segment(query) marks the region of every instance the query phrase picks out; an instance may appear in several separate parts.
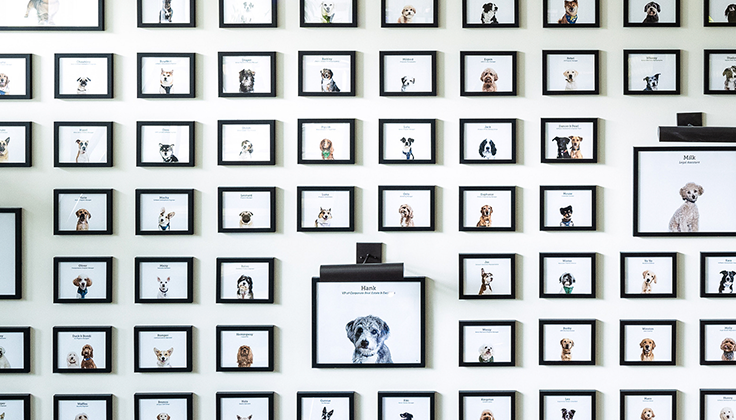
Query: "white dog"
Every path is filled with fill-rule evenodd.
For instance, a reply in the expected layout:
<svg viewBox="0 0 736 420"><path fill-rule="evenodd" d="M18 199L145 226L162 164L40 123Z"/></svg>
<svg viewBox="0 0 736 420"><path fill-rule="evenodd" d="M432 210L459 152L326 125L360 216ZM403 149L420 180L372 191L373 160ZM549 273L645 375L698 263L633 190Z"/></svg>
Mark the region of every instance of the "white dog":
<svg viewBox="0 0 736 420"><path fill-rule="evenodd" d="M733 420L734 418L733 410L729 407L723 407L720 411L720 420Z"/></svg>
<svg viewBox="0 0 736 420"><path fill-rule="evenodd" d="M160 277L156 277L159 284L158 289L158 293L157 297L160 298L166 298L168 295L169 290L168 285L170 281L170 277L168 277L164 280L163 281Z"/></svg>
<svg viewBox="0 0 736 420"><path fill-rule="evenodd" d="M322 23L333 23L335 13L334 8L334 1L322 1L320 6L321 10L321 19Z"/></svg>
<svg viewBox="0 0 736 420"><path fill-rule="evenodd" d="M173 353L173 347L167 350L161 351L154 347L154 351L157 359L157 367L162 368L166 367L171 368L170 361L171 354Z"/></svg>
<svg viewBox="0 0 736 420"><path fill-rule="evenodd" d="M67 368L80 368L79 357L76 352L69 352L66 357L67 364Z"/></svg>
<svg viewBox="0 0 736 420"><path fill-rule="evenodd" d="M573 90L577 90L577 88L576 79L579 73L576 70L572 69L568 69L562 74L565 76L566 84L565 90L568 91Z"/></svg>
<svg viewBox="0 0 736 420"><path fill-rule="evenodd" d="M6 353L5 349L2 347L0 347L0 369L6 369L11 368L11 366L8 360L5 355Z"/></svg>

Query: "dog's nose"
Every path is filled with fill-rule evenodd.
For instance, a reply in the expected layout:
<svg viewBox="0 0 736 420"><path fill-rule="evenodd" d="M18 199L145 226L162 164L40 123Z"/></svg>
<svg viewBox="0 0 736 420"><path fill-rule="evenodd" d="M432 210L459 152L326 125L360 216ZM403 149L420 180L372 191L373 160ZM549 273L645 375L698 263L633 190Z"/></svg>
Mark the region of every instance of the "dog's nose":
<svg viewBox="0 0 736 420"><path fill-rule="evenodd" d="M362 340L360 343L361 348L367 348L369 343L367 340Z"/></svg>

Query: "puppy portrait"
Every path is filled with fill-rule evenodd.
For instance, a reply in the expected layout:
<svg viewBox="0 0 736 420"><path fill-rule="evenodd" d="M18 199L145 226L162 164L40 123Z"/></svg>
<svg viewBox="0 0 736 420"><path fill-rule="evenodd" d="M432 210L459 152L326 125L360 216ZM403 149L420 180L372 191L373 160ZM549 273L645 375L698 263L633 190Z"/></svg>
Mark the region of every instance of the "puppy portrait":
<svg viewBox="0 0 736 420"><path fill-rule="evenodd" d="M494 159L497 152L497 149L495 144L492 139L484 139L479 146L479 153L482 158L487 159Z"/></svg>
<svg viewBox="0 0 736 420"><path fill-rule="evenodd" d="M736 90L736 66L732 66L727 68L723 71L722 75L725 76L724 87L725 90ZM736 9L736 5L732 5L735 9Z"/></svg>
<svg viewBox="0 0 736 420"><path fill-rule="evenodd" d="M407 138L403 137L399 140L402 144L402 153L406 158L408 160L413 160L416 158L413 154L412 146L415 141L413 138Z"/></svg>
<svg viewBox="0 0 736 420"><path fill-rule="evenodd" d="M237 295L238 299L254 299L253 291L252 289L253 285L253 281L251 277L242 275L237 279Z"/></svg>
<svg viewBox="0 0 736 420"><path fill-rule="evenodd" d="M81 354L82 359L81 362L81 369L96 369L97 367L93 359L94 355L92 345L86 344L82 347Z"/></svg>
<svg viewBox="0 0 736 420"><path fill-rule="evenodd" d="M76 231L89 231L89 220L91 219L91 215L89 211L83 208L77 210L75 214L77 218Z"/></svg>
<svg viewBox="0 0 736 420"><path fill-rule="evenodd" d="M250 211L244 211L239 214L239 226L240 228L244 228L251 227L253 223L253 219L254 213Z"/></svg>
<svg viewBox="0 0 736 420"><path fill-rule="evenodd" d="M162 68L160 75L160 85L159 94L170 94L173 87L173 76L174 70L167 71Z"/></svg>
<svg viewBox="0 0 736 420"><path fill-rule="evenodd" d="M646 15L645 20L644 18L643 23L648 23L653 24L659 22L659 12L662 12L659 4L653 1L648 3L644 7L644 11Z"/></svg>
<svg viewBox="0 0 736 420"><path fill-rule="evenodd" d="M323 409L321 415L321 420L330 420L330 419L334 412L334 410L330 410L328 413L325 406Z"/></svg>
<svg viewBox="0 0 736 420"><path fill-rule="evenodd" d="M171 420L171 416L166 413L161 413L156 416L156 420Z"/></svg>
<svg viewBox="0 0 736 420"><path fill-rule="evenodd" d="M169 289L168 284L171 280L169 276L164 280L163 280L159 277L157 277L158 285L159 283L158 289L157 298L167 298L168 296Z"/></svg>
<svg viewBox="0 0 736 420"><path fill-rule="evenodd" d="M563 74L566 83L565 90L568 91L572 91L577 90L577 84L575 79L578 77L579 73L577 70L569 69L565 71L564 70Z"/></svg>
<svg viewBox="0 0 736 420"><path fill-rule="evenodd" d="M570 137L555 137L552 141L557 143L557 157L558 159L562 158L567 159L572 158L567 148L570 141Z"/></svg>
<svg viewBox="0 0 736 420"><path fill-rule="evenodd" d="M170 230L171 219L175 216L175 212L171 212L167 214L164 207L162 207L160 213L158 217L158 226L159 230L165 231Z"/></svg>
<svg viewBox="0 0 736 420"><path fill-rule="evenodd" d="M253 144L252 142L248 140L244 140L241 144L241 149L239 153L239 157L242 159L251 159L253 154Z"/></svg>
<svg viewBox="0 0 736 420"><path fill-rule="evenodd" d="M492 206L488 205L483 205L480 210L481 215L476 227L491 227L492 225L491 215L493 212Z"/></svg>
<svg viewBox="0 0 736 420"><path fill-rule="evenodd" d="M75 352L69 352L66 357L67 367L68 368L80 368L80 364L79 362L80 360L78 354Z"/></svg>
<svg viewBox="0 0 736 420"><path fill-rule="evenodd" d="M497 86L495 82L498 80L498 74L493 68L487 68L482 71L480 78L482 82L482 92L497 92Z"/></svg>
<svg viewBox="0 0 736 420"><path fill-rule="evenodd" d="M321 79L321 88L322 92L340 92L340 90L333 79L334 74L331 69L324 68L320 71Z"/></svg>
<svg viewBox="0 0 736 420"><path fill-rule="evenodd" d="M162 0L162 7L159 13L159 23L171 23L173 18L173 10L171 6L171 0Z"/></svg>
<svg viewBox="0 0 736 420"><path fill-rule="evenodd" d="M574 227L574 223L572 219L573 209L571 205L559 209L562 216L562 221L561 219L560 226L563 227Z"/></svg>
<svg viewBox="0 0 736 420"><path fill-rule="evenodd" d="M499 24L498 19L497 21L496 14L499 8L493 3L487 3L482 6L481 19L481 23L486 24Z"/></svg>
<svg viewBox="0 0 736 420"><path fill-rule="evenodd" d="M415 7L410 5L407 5L402 9L401 14L397 22L403 24L412 23L413 19L417 12Z"/></svg>
<svg viewBox="0 0 736 420"><path fill-rule="evenodd" d="M479 295L488 295L492 294L491 284L493 280L493 275L491 272L487 272L481 267L481 286L479 291Z"/></svg>
<svg viewBox="0 0 736 420"><path fill-rule="evenodd" d="M80 413L76 415L74 420L88 420L88 415L85 413Z"/></svg>
<svg viewBox="0 0 736 420"><path fill-rule="evenodd" d="M84 299L89 291L89 287L93 284L92 280L88 277L84 275L80 275L71 282L78 288L77 289L76 297L80 299Z"/></svg>
<svg viewBox="0 0 736 420"><path fill-rule="evenodd" d="M565 0L564 2L565 14L562 18L558 20L558 24L575 24L577 20L578 16L578 4L577 0Z"/></svg>
<svg viewBox="0 0 736 420"><path fill-rule="evenodd" d="M87 86L91 80L90 78L86 77L81 77L77 79L78 86L77 87L77 94L86 94L87 92Z"/></svg>
<svg viewBox="0 0 736 420"><path fill-rule="evenodd" d="M720 410L719 416L720 420L733 420L734 418L733 410L729 407L725 407Z"/></svg>
<svg viewBox="0 0 736 420"><path fill-rule="evenodd" d="M725 10L725 15L727 18L728 23L736 23L736 4L729 4Z"/></svg>
<svg viewBox="0 0 736 420"><path fill-rule="evenodd" d="M331 140L325 138L325 139L321 140L319 145L321 154L323 160L334 160L334 149L333 144Z"/></svg>
<svg viewBox="0 0 736 420"><path fill-rule="evenodd" d="M10 137L5 138L7 139L1 140L0 141L0 162L5 162L9 161L9 150L8 146L10 142Z"/></svg>
<svg viewBox="0 0 736 420"><path fill-rule="evenodd" d="M489 344L482 344L479 349L479 356L478 360L482 363L494 363L494 358L493 347ZM485 417L481 416L481 420ZM492 416L491 414L491 418L493 418Z"/></svg>
<svg viewBox="0 0 736 420"><path fill-rule="evenodd" d="M641 420L649 420L655 417L655 415L652 409L650 408L644 408L641 414Z"/></svg>
<svg viewBox="0 0 736 420"><path fill-rule="evenodd" d="M573 409L569 410L563 408L561 409L562 415L562 419L565 420L572 420L576 411L576 410Z"/></svg>
<svg viewBox="0 0 736 420"><path fill-rule="evenodd" d="M322 1L320 7L320 12L322 23L333 23L335 13L334 8L334 1Z"/></svg>
<svg viewBox="0 0 736 420"><path fill-rule="evenodd" d="M645 270L642 274L643 278L642 291L643 294L651 294L653 290L653 286L652 285L657 283L657 278L655 273L649 270Z"/></svg>
<svg viewBox="0 0 736 420"><path fill-rule="evenodd" d="M162 368L171 368L170 359L174 349L173 347L167 350L162 351L154 347L153 350L156 356L157 360L157 367Z"/></svg>
<svg viewBox="0 0 736 420"><path fill-rule="evenodd" d="M721 360L725 361L729 361L731 362L736 361L735 350L736 352L736 341L732 338L724 338L719 348L723 351L722 357L721 355Z"/></svg>
<svg viewBox="0 0 736 420"><path fill-rule="evenodd" d="M89 142L88 140L82 141L81 139L77 139L75 142L78 148L77 154L75 158L75 163L89 163L89 156L88 152Z"/></svg>
<svg viewBox="0 0 736 420"><path fill-rule="evenodd" d="M646 82L646 88L645 86L644 91L657 91L658 89L659 75L660 77L661 73L658 73L652 76L646 76L642 79Z"/></svg>
<svg viewBox="0 0 736 420"><path fill-rule="evenodd" d="M728 271L724 270L720 272L722 277L719 283L718 293L733 293L734 280L736 279L736 271Z"/></svg>
<svg viewBox="0 0 736 420"><path fill-rule="evenodd" d="M174 151L175 144L165 144L159 143L159 153L161 157L165 163L175 163L179 162L178 158L175 156Z"/></svg>
<svg viewBox="0 0 736 420"><path fill-rule="evenodd" d="M563 338L560 343L562 349L561 356L561 361L572 361L572 353L571 349L574 347L574 340L567 338ZM574 410L573 413L574 415Z"/></svg>
<svg viewBox="0 0 736 420"><path fill-rule="evenodd" d="M253 354L250 346L244 345L239 347L237 354L237 363L239 368L245 368L250 367L253 363Z"/></svg>
<svg viewBox="0 0 736 420"><path fill-rule="evenodd" d="M563 273L559 278L559 283L561 284L562 288L561 292L563 292L566 294L571 294L574 288L574 284L576 283L576 279L572 274L568 273Z"/></svg>
<svg viewBox="0 0 736 420"><path fill-rule="evenodd" d="M320 206L320 211L316 220L315 221L315 227L330 227L331 225L332 214L331 213L331 208L325 209Z"/></svg>
<svg viewBox="0 0 736 420"><path fill-rule="evenodd" d="M31 10L35 9L37 14L39 25L53 25L55 24L53 20L54 16L59 12L59 0L29 0L24 18L28 18Z"/></svg>
<svg viewBox="0 0 736 420"><path fill-rule="evenodd" d="M679 192L681 197L684 202L675 212L669 222L669 232L699 232L699 212L696 203L699 197L703 195L704 191L703 186L690 182L681 188Z"/></svg>
<svg viewBox="0 0 736 420"><path fill-rule="evenodd" d="M393 363L389 349L385 343L390 334L389 326L380 318L372 315L357 318L347 323L345 327L348 339L354 344L354 350L352 358L352 363Z"/></svg>
<svg viewBox="0 0 736 420"><path fill-rule="evenodd" d="M8 94L9 90L9 86L10 80L8 75L3 73L0 73L0 95L4 95Z"/></svg>
<svg viewBox="0 0 736 420"><path fill-rule="evenodd" d="M655 357L653 351L656 346L655 341L649 338L644 338L640 343L640 347L642 351L640 358L642 362L654 361ZM653 412L652 415L653 417Z"/></svg>
<svg viewBox="0 0 736 420"><path fill-rule="evenodd" d="M248 69L242 69L239 73L239 93L254 93L254 85L255 71Z"/></svg>
<svg viewBox="0 0 736 420"><path fill-rule="evenodd" d="M414 214L413 210L411 206L407 204L403 204L399 206L400 222L400 227L414 227Z"/></svg>
<svg viewBox="0 0 736 420"><path fill-rule="evenodd" d="M0 345L0 369L6 369L11 368L11 366L6 356L6 350L2 347Z"/></svg>
<svg viewBox="0 0 736 420"><path fill-rule="evenodd" d="M583 141L583 137L577 136L570 136L570 155L572 159L583 159L583 155L581 149L580 149L582 141Z"/></svg>
<svg viewBox="0 0 736 420"><path fill-rule="evenodd" d="M410 86L411 85L415 84L415 78L414 78L407 76L403 76L401 79L402 85L401 92L405 92Z"/></svg>

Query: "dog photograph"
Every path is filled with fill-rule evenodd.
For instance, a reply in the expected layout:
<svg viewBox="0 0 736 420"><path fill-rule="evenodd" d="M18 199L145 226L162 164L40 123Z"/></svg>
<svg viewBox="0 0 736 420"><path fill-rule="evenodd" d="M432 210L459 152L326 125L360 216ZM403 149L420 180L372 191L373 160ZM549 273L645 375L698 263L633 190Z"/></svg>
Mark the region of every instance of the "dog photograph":
<svg viewBox="0 0 736 420"><path fill-rule="evenodd" d="M380 96L437 96L436 79L436 51L397 52L393 51L383 51L379 52L380 60Z"/></svg>
<svg viewBox="0 0 736 420"><path fill-rule="evenodd" d="M275 4L270 0L219 0L221 10L220 17L220 28L235 27L276 27L276 15Z"/></svg>
<svg viewBox="0 0 736 420"><path fill-rule="evenodd" d="M516 119L460 119L460 164L503 164L516 162Z"/></svg>
<svg viewBox="0 0 736 420"><path fill-rule="evenodd" d="M621 390L621 420L647 420L668 419L673 419L677 418L676 407L676 391L639 390L639 391Z"/></svg>
<svg viewBox="0 0 736 420"><path fill-rule="evenodd" d="M54 235L112 235L112 190L54 190Z"/></svg>
<svg viewBox="0 0 736 420"><path fill-rule="evenodd" d="M540 333L539 356L539 365L595 365L596 357L595 345L596 337L596 320L561 320L541 319L539 323Z"/></svg>
<svg viewBox="0 0 736 420"><path fill-rule="evenodd" d="M736 26L736 3L732 0L705 0L704 4L706 13L704 17L704 26Z"/></svg>
<svg viewBox="0 0 736 420"><path fill-rule="evenodd" d="M297 231L354 231L354 187L297 187L297 206L298 220Z"/></svg>
<svg viewBox="0 0 736 420"><path fill-rule="evenodd" d="M460 254L459 261L459 299L513 299L515 295L515 254Z"/></svg>
<svg viewBox="0 0 736 420"><path fill-rule="evenodd" d="M194 98L194 67L195 53L138 53L138 98Z"/></svg>
<svg viewBox="0 0 736 420"><path fill-rule="evenodd" d="M348 420L353 418L354 414L354 392L297 392L297 413L296 420Z"/></svg>
<svg viewBox="0 0 736 420"><path fill-rule="evenodd" d="M31 415L30 409L31 403L31 394L0 394L0 414L2 414L2 420L9 420L14 418L21 419L28 419Z"/></svg>
<svg viewBox="0 0 736 420"><path fill-rule="evenodd" d="M54 303L108 303L112 301L112 257L54 257Z"/></svg>
<svg viewBox="0 0 736 420"><path fill-rule="evenodd" d="M216 303L273 303L274 266L275 260L271 258L217 258L217 268Z"/></svg>
<svg viewBox="0 0 736 420"><path fill-rule="evenodd" d="M677 289L677 253L634 253L622 252L620 257L621 275L621 298L627 298L676 297Z"/></svg>
<svg viewBox="0 0 736 420"><path fill-rule="evenodd" d="M134 328L134 372L192 372L192 326L145 326L147 327L138 326Z"/></svg>
<svg viewBox="0 0 736 420"><path fill-rule="evenodd" d="M53 368L54 373L76 372L97 373L110 373L112 370L111 355L112 357L111 341L112 327L88 327L54 327L53 357L54 361Z"/></svg>
<svg viewBox="0 0 736 420"><path fill-rule="evenodd" d="M274 371L274 357L273 344L274 326L217 326L216 335L217 339L216 348L216 368L217 372L232 371ZM265 416L261 418L269 418Z"/></svg>
<svg viewBox="0 0 736 420"><path fill-rule="evenodd" d="M169 393L165 394L143 393L136 393L134 396L134 403L135 415L137 419L166 420L193 420L193 393Z"/></svg>
<svg viewBox="0 0 736 420"><path fill-rule="evenodd" d="M736 363L736 321L732 320L701 320L700 323L700 365L730 365Z"/></svg>
<svg viewBox="0 0 736 420"><path fill-rule="evenodd" d="M5 167L31 167L31 122L0 122L0 168Z"/></svg>
<svg viewBox="0 0 736 420"><path fill-rule="evenodd" d="M224 166L257 165L275 165L275 120L219 120L218 125L218 165Z"/></svg>
<svg viewBox="0 0 736 420"><path fill-rule="evenodd" d="M423 27L427 28L434 27L438 27L438 0L381 0L382 14L382 27L399 27L406 26Z"/></svg>
<svg viewBox="0 0 736 420"><path fill-rule="evenodd" d="M624 50L624 61L626 65L624 88L624 95L680 94L680 50Z"/></svg>
<svg viewBox="0 0 736 420"><path fill-rule="evenodd" d="M436 163L436 120L432 119L379 119L379 164L416 164L421 163L432 164Z"/></svg>
<svg viewBox="0 0 736 420"><path fill-rule="evenodd" d="M355 69L356 51L299 51L299 96L355 96Z"/></svg>
<svg viewBox="0 0 736 420"><path fill-rule="evenodd" d="M598 118L542 118L542 163L597 163L597 153L598 145L597 132Z"/></svg>
<svg viewBox="0 0 736 420"><path fill-rule="evenodd" d="M700 296L711 298L736 298L736 292L734 283L736 283L736 254L729 252L700 252Z"/></svg>
<svg viewBox="0 0 736 420"><path fill-rule="evenodd" d="M542 212L540 216L540 230L545 231L576 230L596 230L596 186L540 186L540 197Z"/></svg>
<svg viewBox="0 0 736 420"><path fill-rule="evenodd" d="M300 27L357 27L357 0L300 0Z"/></svg>
<svg viewBox="0 0 736 420"><path fill-rule="evenodd" d="M54 167L112 167L112 122L94 122L86 123L64 122L55 122L54 149Z"/></svg>
<svg viewBox="0 0 736 420"><path fill-rule="evenodd" d="M113 97L113 80L112 76L113 54L55 54L55 98L60 99L109 99Z"/></svg>
<svg viewBox="0 0 736 420"><path fill-rule="evenodd" d="M194 167L194 142L195 122L161 122L137 121L137 130L136 165L140 167L158 167L179 166Z"/></svg>
<svg viewBox="0 0 736 420"><path fill-rule="evenodd" d="M459 396L460 416L459 420L483 420L512 419L516 418L515 406L516 391L460 391Z"/></svg>
<svg viewBox="0 0 736 420"><path fill-rule="evenodd" d="M193 190L144 190L138 189L136 193L136 235L193 235Z"/></svg>
<svg viewBox="0 0 736 420"><path fill-rule="evenodd" d="M518 11L519 5L517 0L463 0L463 28L484 28L519 27Z"/></svg>
<svg viewBox="0 0 736 420"><path fill-rule="evenodd" d="M102 14L103 0L77 0L73 1L53 0L28 0L30 1L10 2L3 4L3 12L0 21L0 29L13 30L36 30L53 31L76 30L103 30L103 18Z"/></svg>
<svg viewBox="0 0 736 420"><path fill-rule="evenodd" d="M31 99L31 54L0 54L0 100L5 99Z"/></svg>
<svg viewBox="0 0 736 420"><path fill-rule="evenodd" d="M403 420L435 420L435 392L384 392L378 391L378 420L388 420L392 419Z"/></svg>
<svg viewBox="0 0 736 420"><path fill-rule="evenodd" d="M2 327L0 330L0 373L15 372L24 373L30 371L30 356L31 352L30 345L30 327Z"/></svg>
<svg viewBox="0 0 736 420"><path fill-rule="evenodd" d="M599 95L599 51L595 50L562 51L556 50L544 50L543 55L543 95Z"/></svg>
<svg viewBox="0 0 736 420"><path fill-rule="evenodd" d="M655 365L676 365L675 349L676 321L669 321L621 320L621 342L620 365L640 365L644 364Z"/></svg>
<svg viewBox="0 0 736 420"><path fill-rule="evenodd" d="M298 164L355 164L355 119L298 119Z"/></svg>
<svg viewBox="0 0 736 420"><path fill-rule="evenodd" d="M516 211L516 187L466 187L462 186L459 188L460 194L460 220L458 220L458 227L460 231L514 231L516 226L515 219Z"/></svg>
<svg viewBox="0 0 736 420"><path fill-rule="evenodd" d="M253 420L257 419L268 420L272 420L274 411L274 392L217 392L215 404L217 408L214 420Z"/></svg>
<svg viewBox="0 0 736 420"><path fill-rule="evenodd" d="M736 414L733 407L735 407L736 393L733 389L702 389L700 392L700 414L701 418L720 420L732 420Z"/></svg>
<svg viewBox="0 0 736 420"><path fill-rule="evenodd" d="M276 97L276 92L276 52L251 53L239 52L218 52L220 70L218 74L219 92L219 97Z"/></svg>
<svg viewBox="0 0 736 420"><path fill-rule="evenodd" d="M591 419L595 418L596 408L596 391L551 391L539 390L540 400L540 420L563 420L586 419Z"/></svg>
<svg viewBox="0 0 736 420"><path fill-rule="evenodd" d="M596 253L540 253L540 298L596 298Z"/></svg>
<svg viewBox="0 0 736 420"><path fill-rule="evenodd" d="M705 50L705 82L704 94L736 94L736 50ZM734 5L734 12L736 15L736 5Z"/></svg>
<svg viewBox="0 0 736 420"><path fill-rule="evenodd" d="M458 366L515 366L515 336L516 326L514 321L460 321L459 327L460 331L461 355Z"/></svg>
<svg viewBox="0 0 736 420"><path fill-rule="evenodd" d="M461 96L516 96L516 52L469 52L463 51L460 58L461 70Z"/></svg>
<svg viewBox="0 0 736 420"><path fill-rule="evenodd" d="M135 257L135 303L191 303L193 299L193 265L194 259L190 257Z"/></svg>
<svg viewBox="0 0 736 420"><path fill-rule="evenodd" d="M600 26L599 17L599 0L545 0L543 6L545 18L543 24L544 28L557 27L565 28L586 27L594 27L596 28Z"/></svg>
<svg viewBox="0 0 736 420"><path fill-rule="evenodd" d="M109 394L80 395L66 394L54 394L54 418L58 419L83 420L93 420L97 419L106 420L113 420L113 409L112 405L113 395Z"/></svg>
<svg viewBox="0 0 736 420"><path fill-rule="evenodd" d="M218 232L275 232L275 188L219 187L218 192Z"/></svg>
<svg viewBox="0 0 736 420"><path fill-rule="evenodd" d="M624 27L647 26L679 27L679 12L680 4L679 0L626 0L624 7Z"/></svg>
<svg viewBox="0 0 736 420"><path fill-rule="evenodd" d="M435 198L435 186L379 186L379 231L406 231L411 230L434 231L435 223Z"/></svg>
<svg viewBox="0 0 736 420"><path fill-rule="evenodd" d="M195 2L192 0L138 0L138 27L195 27L195 12Z"/></svg>

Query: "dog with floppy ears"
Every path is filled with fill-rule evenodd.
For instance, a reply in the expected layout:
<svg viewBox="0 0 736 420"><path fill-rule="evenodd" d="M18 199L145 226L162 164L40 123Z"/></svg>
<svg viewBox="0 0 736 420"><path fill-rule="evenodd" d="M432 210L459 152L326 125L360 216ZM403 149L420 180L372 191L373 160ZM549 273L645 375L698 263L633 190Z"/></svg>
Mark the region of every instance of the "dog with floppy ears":
<svg viewBox="0 0 736 420"><path fill-rule="evenodd" d="M321 154L323 160L334 160L334 149L333 144L331 140L325 138L325 139L321 140L319 145Z"/></svg>
<svg viewBox="0 0 736 420"><path fill-rule="evenodd" d="M393 363L390 351L385 342L388 338L390 334L390 328L381 318L371 315L359 317L348 322L345 327L348 339L354 344L354 350L352 358L352 363L375 363L380 364Z"/></svg>
<svg viewBox="0 0 736 420"><path fill-rule="evenodd" d="M734 282L736 279L736 271L728 271L724 270L719 273L723 276L722 277L719 283L718 294L728 293L734 293Z"/></svg>
<svg viewBox="0 0 736 420"><path fill-rule="evenodd" d="M482 206L480 211L481 215L476 227L492 227L492 222L491 217L493 210L492 206L488 205Z"/></svg>
<svg viewBox="0 0 736 420"><path fill-rule="evenodd" d="M669 222L669 232L699 232L699 212L696 203L699 197L703 195L704 191L703 187L690 181L679 190L680 196L684 202L675 212Z"/></svg>
<svg viewBox="0 0 736 420"><path fill-rule="evenodd" d="M81 364L81 369L98 369L93 359L93 349L91 345L85 344L82 349L81 352L82 359Z"/></svg>
<svg viewBox="0 0 736 420"><path fill-rule="evenodd" d="M493 3L487 3L482 6L481 23L486 24L499 24L498 19L497 21L496 14L499 8Z"/></svg>
<svg viewBox="0 0 736 420"><path fill-rule="evenodd" d="M77 210L75 214L77 218L76 231L89 231L89 220L91 219L91 215L89 211L83 208Z"/></svg>
<svg viewBox="0 0 736 420"><path fill-rule="evenodd" d="M92 280L88 277L83 275L80 275L72 281L73 285L77 287L76 297L80 299L84 299L89 291L89 287L93 284Z"/></svg>
<svg viewBox="0 0 736 420"><path fill-rule="evenodd" d="M642 274L643 278L642 289L642 294L651 294L653 290L653 284L657 284L657 277L655 273L649 270L645 270Z"/></svg>
<svg viewBox="0 0 736 420"><path fill-rule="evenodd" d="M480 420L495 420L495 418L493 414L490 410L486 409L482 411L480 418Z"/></svg>
<svg viewBox="0 0 736 420"><path fill-rule="evenodd" d="M254 296L252 288L253 286L253 281L251 277L242 275L237 279L237 295L238 299L254 299Z"/></svg>
<svg viewBox="0 0 736 420"><path fill-rule="evenodd" d="M398 19L398 23L403 24L405 24L412 23L413 19L417 12L416 8L411 5L407 5L402 9L400 17Z"/></svg>
<svg viewBox="0 0 736 420"><path fill-rule="evenodd" d="M736 361L736 340L726 337L728 338L724 338L720 346L720 348L723 352L721 359L723 361L728 361L732 362Z"/></svg>
<svg viewBox="0 0 736 420"><path fill-rule="evenodd" d="M237 363L239 368L245 368L250 367L253 363L253 354L250 346L244 345L239 347L237 354Z"/></svg>

